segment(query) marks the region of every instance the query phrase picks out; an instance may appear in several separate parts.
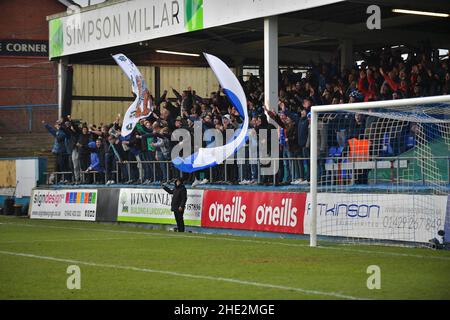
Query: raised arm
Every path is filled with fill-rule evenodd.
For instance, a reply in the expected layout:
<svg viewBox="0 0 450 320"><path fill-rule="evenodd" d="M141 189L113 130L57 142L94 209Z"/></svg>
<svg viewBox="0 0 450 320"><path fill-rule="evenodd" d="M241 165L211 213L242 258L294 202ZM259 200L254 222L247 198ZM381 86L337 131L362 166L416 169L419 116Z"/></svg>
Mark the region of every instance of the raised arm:
<svg viewBox="0 0 450 320"><path fill-rule="evenodd" d="M163 189L170 194L173 194L173 190L166 186L163 186Z"/></svg>
<svg viewBox="0 0 450 320"><path fill-rule="evenodd" d="M46 121L42 121L42 124L43 122L45 128L47 129L49 133L55 137L56 137L56 130L52 127L46 123L44 122Z"/></svg>

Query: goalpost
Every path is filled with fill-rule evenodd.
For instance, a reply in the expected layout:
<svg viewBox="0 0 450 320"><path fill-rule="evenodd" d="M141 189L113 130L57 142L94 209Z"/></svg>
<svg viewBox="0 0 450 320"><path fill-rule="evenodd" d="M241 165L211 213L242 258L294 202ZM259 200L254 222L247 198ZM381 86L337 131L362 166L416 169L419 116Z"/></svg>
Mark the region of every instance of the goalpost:
<svg viewBox="0 0 450 320"><path fill-rule="evenodd" d="M450 95L419 98L321 106L314 106L311 110L310 137L310 190L305 211L305 234L310 233L310 246L317 246L317 235L357 242L387 241L416 243L426 243L435 238L439 238L438 231L449 227L448 214L446 219L449 186L450 156Z"/></svg>

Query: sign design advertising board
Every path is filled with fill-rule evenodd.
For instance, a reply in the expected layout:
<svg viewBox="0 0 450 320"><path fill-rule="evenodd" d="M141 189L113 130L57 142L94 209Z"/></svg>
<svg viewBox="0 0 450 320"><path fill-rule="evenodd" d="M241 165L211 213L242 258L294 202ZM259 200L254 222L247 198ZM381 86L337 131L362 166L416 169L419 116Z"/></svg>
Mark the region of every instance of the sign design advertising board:
<svg viewBox="0 0 450 320"><path fill-rule="evenodd" d="M303 234L303 223L306 195L305 193L273 192L257 192L206 190L204 193L202 223L202 227L224 228L231 229L242 229L256 231L262 231Z"/></svg>
<svg viewBox="0 0 450 320"><path fill-rule="evenodd" d="M331 236L356 237L376 239L418 242L427 242L437 235L438 230L444 229L447 201L447 196L425 195L379 194L356 194L334 193L318 193L317 222L317 234ZM306 213L304 221L305 234L310 234L311 210L311 199L308 193L306 208Z"/></svg>
<svg viewBox="0 0 450 320"><path fill-rule="evenodd" d="M172 195L161 189L143 189L125 188L120 190L118 209L118 221L135 222L141 222L165 224L175 224L174 214L171 210L171 205ZM202 206L203 190L199 190L187 189L187 197L188 197L184 214L184 220L186 225L196 226L200 226Z"/></svg>
<svg viewBox="0 0 450 320"><path fill-rule="evenodd" d="M97 193L97 189L50 190L38 189L34 189L30 201L30 218L41 219L74 220L95 221L96 217Z"/></svg>

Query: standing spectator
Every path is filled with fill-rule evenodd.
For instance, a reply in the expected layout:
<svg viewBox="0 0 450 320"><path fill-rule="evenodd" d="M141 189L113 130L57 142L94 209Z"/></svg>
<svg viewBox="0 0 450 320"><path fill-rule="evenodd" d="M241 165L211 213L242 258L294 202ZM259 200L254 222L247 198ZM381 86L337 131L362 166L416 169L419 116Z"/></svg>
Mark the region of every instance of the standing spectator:
<svg viewBox="0 0 450 320"><path fill-rule="evenodd" d="M171 209L174 214L177 226L177 228L173 231L184 232L185 230L184 220L183 216L187 200L187 191L181 179L177 178L175 182L175 188L171 190L168 186L164 185L163 189L170 194L172 194Z"/></svg>
<svg viewBox="0 0 450 320"><path fill-rule="evenodd" d="M50 134L54 136L54 142L52 150L52 153L56 155L56 168L57 172L66 172L68 169L68 156L66 148L66 135L61 127L61 121L59 120L55 123L54 128L49 125L44 121L41 121ZM62 174L60 182L56 178L56 183L63 182L61 183L66 183L69 181L66 178L65 174Z"/></svg>
<svg viewBox="0 0 450 320"><path fill-rule="evenodd" d="M287 160L283 160L283 177L281 183L283 184L287 184L291 182L292 176L292 169L290 160L287 159L291 156L289 156L289 151L288 140L286 132L286 130L284 127L280 127L279 130L279 139L280 151L282 158L286 159ZM285 124L287 118L285 114L281 112L281 119Z"/></svg>
<svg viewBox="0 0 450 320"><path fill-rule="evenodd" d="M168 138L168 134L169 132L167 127L165 127L160 129L160 133L161 134L157 135L157 140L151 144L156 150L156 160L159 161L160 171L161 169L162 182L168 182L168 175L169 169L167 161L171 160L170 159L170 142Z"/></svg>
<svg viewBox="0 0 450 320"><path fill-rule="evenodd" d="M348 130L349 134L348 135L348 139L354 138L358 139L362 138L365 134L366 128L366 122L364 118L364 115L360 113L355 113L354 118L349 121L348 124Z"/></svg>
<svg viewBox="0 0 450 320"><path fill-rule="evenodd" d="M81 181L81 169L79 155L79 151L78 142L81 131L78 125L73 122L70 115L67 116L70 122L69 130L70 132L70 143L72 151L71 154L71 160L74 177L74 183L78 185Z"/></svg>
<svg viewBox="0 0 450 320"><path fill-rule="evenodd" d="M76 145L78 148L79 152L80 168L82 172L86 171L89 166L90 160L89 142L91 142L91 135L90 135L88 127L85 125L83 125L81 134L78 137L78 141ZM83 175L83 183L85 177Z"/></svg>
<svg viewBox="0 0 450 320"><path fill-rule="evenodd" d="M300 116L296 113L291 112L286 109L283 105L282 107L289 117L294 120L295 126L297 130L297 138L300 158L304 158L308 157L307 147L306 144L308 137L309 124L308 122L306 109L302 109L300 112ZM308 180L308 172L305 171L305 160L300 160L299 166L300 168L300 173L299 180L293 181L293 184L297 184L304 183Z"/></svg>
<svg viewBox="0 0 450 320"><path fill-rule="evenodd" d="M156 178L153 175L152 165L150 162L155 160L155 147L151 144L155 141L154 134L151 121L145 120L143 127L137 127L138 131L141 136L136 137L141 139L141 160L145 162L143 164L144 176L144 180L143 184L149 184Z"/></svg>
<svg viewBox="0 0 450 320"><path fill-rule="evenodd" d="M107 184L113 184L116 182L113 178L112 173L113 170L117 169L118 170L117 174L118 178L117 184L120 181L124 182L128 180L128 174L127 167L123 163L127 156L124 149L122 144L119 138L112 135L108 137L109 146L105 154L105 168L106 174Z"/></svg>
<svg viewBox="0 0 450 320"><path fill-rule="evenodd" d="M289 158L298 158L300 154L300 148L298 142L298 133L295 124L291 118L287 117L286 120L286 132L287 146L288 152L287 154ZM300 173L300 164L298 160L289 160L290 164L291 174L291 182L299 181Z"/></svg>
<svg viewBox="0 0 450 320"><path fill-rule="evenodd" d="M265 114L260 114L257 118L257 122L256 131L257 133L259 146L265 146L266 150L266 154L263 154L260 149L258 151L260 162L261 163L260 168L275 168L274 160L269 160L272 147L272 137L273 133L272 131L276 128L271 124L269 123ZM276 172L269 174L266 173L262 179L261 184L269 185L275 182L275 176ZM262 161L261 158L266 158Z"/></svg>

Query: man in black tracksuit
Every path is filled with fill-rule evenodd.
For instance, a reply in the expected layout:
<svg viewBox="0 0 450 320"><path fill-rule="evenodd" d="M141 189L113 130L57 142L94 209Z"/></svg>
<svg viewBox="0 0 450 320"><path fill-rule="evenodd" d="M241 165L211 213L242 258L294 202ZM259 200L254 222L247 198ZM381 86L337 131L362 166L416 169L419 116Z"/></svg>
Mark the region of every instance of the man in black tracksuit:
<svg viewBox="0 0 450 320"><path fill-rule="evenodd" d="M175 181L175 187L173 190L166 186L163 186L164 190L169 193L173 195L171 205L171 209L174 213L177 226L177 232L184 232L185 230L183 216L186 204L187 198L187 191L180 178Z"/></svg>

